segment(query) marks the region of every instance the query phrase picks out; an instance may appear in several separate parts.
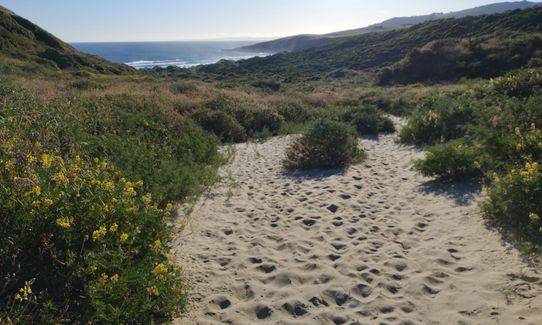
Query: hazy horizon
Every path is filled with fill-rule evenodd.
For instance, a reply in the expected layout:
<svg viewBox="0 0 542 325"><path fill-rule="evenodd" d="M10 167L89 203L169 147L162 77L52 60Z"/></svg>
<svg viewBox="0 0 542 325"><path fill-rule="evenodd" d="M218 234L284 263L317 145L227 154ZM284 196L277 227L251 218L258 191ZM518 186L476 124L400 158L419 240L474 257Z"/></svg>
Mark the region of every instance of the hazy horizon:
<svg viewBox="0 0 542 325"><path fill-rule="evenodd" d="M52 3L39 0L0 0L1 5L34 22L65 41L73 43L128 42L219 41L259 41L300 34L321 34L363 27L394 17L423 15L438 12L456 11L503 1L485 0L464 0L441 2L422 0L407 3L399 0L384 0L376 2L349 0L299 0L294 2L286 0L276 0L272 3L237 0L214 0L186 1L164 0L152 2L141 0L124 0L112 1L98 0L90 2L82 2L66 0L57 0Z"/></svg>

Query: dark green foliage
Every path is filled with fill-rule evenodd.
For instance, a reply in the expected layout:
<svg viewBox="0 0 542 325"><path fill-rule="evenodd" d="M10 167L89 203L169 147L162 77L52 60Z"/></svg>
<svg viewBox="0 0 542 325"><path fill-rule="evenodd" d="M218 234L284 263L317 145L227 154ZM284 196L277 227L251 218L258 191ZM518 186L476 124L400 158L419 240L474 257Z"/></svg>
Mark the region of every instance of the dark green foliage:
<svg viewBox="0 0 542 325"><path fill-rule="evenodd" d="M499 95L511 97L524 98L531 96L536 93L540 93L542 90L542 73L541 69L525 69L494 80L493 79L489 86L489 92L493 95Z"/></svg>
<svg viewBox="0 0 542 325"><path fill-rule="evenodd" d="M341 121L348 123L354 126L360 135L377 135L380 133L392 133L396 131L393 122L389 118L384 116L374 107L360 107L358 108L350 109L340 116Z"/></svg>
<svg viewBox="0 0 542 325"><path fill-rule="evenodd" d="M116 74L135 71L126 65L112 63L97 57L81 53L31 22L10 12L0 6L0 49L2 50L0 54L0 63L7 59L13 60L9 64L14 67L11 73L15 72L26 75L31 75L35 72L32 66L37 65L44 69L52 71L59 69L78 70L85 70L102 73L112 73ZM29 67L33 70L28 71ZM54 61L54 65L50 64Z"/></svg>
<svg viewBox="0 0 542 325"><path fill-rule="evenodd" d="M265 90L273 92L276 92L280 90L281 88L281 84L273 81L257 81L253 83L252 82L252 86Z"/></svg>
<svg viewBox="0 0 542 325"><path fill-rule="evenodd" d="M394 66L392 70L386 69L380 72L377 83L381 85L398 84L406 84L420 82L456 81L462 78L488 78L498 76L515 68L525 66L542 48L542 38L538 35L524 34L508 35L504 37L491 37L485 40L471 39L451 39L434 41L421 48L411 50L404 59Z"/></svg>
<svg viewBox="0 0 542 325"><path fill-rule="evenodd" d="M481 176L480 164L477 160L477 150L459 141L453 141L448 143L437 145L429 149L424 160L415 161L415 168L421 173L426 176L435 176L441 179L450 180L456 180L476 177Z"/></svg>
<svg viewBox="0 0 542 325"><path fill-rule="evenodd" d="M482 205L482 209L484 216L496 224L500 226L512 227L516 235L520 240L529 241L540 244L542 241L542 209L542 174L539 163L528 163L517 170L513 170L499 176L495 177L493 185L488 192L488 197Z"/></svg>
<svg viewBox="0 0 542 325"><path fill-rule="evenodd" d="M277 135L284 123L284 118L274 110L264 108L260 109L237 109L232 112L244 127L248 134L252 136L256 136L263 132L272 135Z"/></svg>
<svg viewBox="0 0 542 325"><path fill-rule="evenodd" d="M358 140L355 130L349 125L335 121L322 119L312 123L302 137L298 139L288 148L285 159L283 162L284 167L289 170L303 169L332 168L342 167L359 161L364 158L364 151L358 147Z"/></svg>
<svg viewBox="0 0 542 325"><path fill-rule="evenodd" d="M411 113L415 109L415 105L403 98L394 99L387 97L377 97L375 98L363 98L362 101L364 104L373 105L377 107L381 111L397 116L406 116Z"/></svg>
<svg viewBox="0 0 542 325"><path fill-rule="evenodd" d="M0 84L0 216L3 223L0 233L0 277L3 281L0 298L0 320L10 319L15 323L133 323L163 323L169 320L186 305L186 291L180 278L181 274L167 258L167 246L171 238L168 222L173 208L165 201L183 199L200 193L203 186L214 180L217 165L220 161L217 151L218 140L176 113L150 100L135 99L127 96L83 99L75 98L48 103L36 102L28 92L9 85ZM20 290L27 286L32 287L32 293L19 299Z"/></svg>
<svg viewBox="0 0 542 325"><path fill-rule="evenodd" d="M456 97L440 96L430 96L423 99L411 115L407 125L400 131L400 141L403 143L415 144L419 145L440 143L459 138L465 135L467 124L471 122L474 116L473 103L466 98Z"/></svg>
<svg viewBox="0 0 542 325"><path fill-rule="evenodd" d="M222 111L215 111L206 109L202 109L194 113L192 117L196 123L206 130L216 135L224 142L245 142L248 138L246 132L242 125L232 116Z"/></svg>
<svg viewBox="0 0 542 325"><path fill-rule="evenodd" d="M542 49L540 38L534 34L542 32L542 8L521 10L494 15L437 20L398 30L370 33L353 37L337 38L331 44L291 53L281 53L267 57L250 59L237 62L225 62L193 69L196 76L215 79L219 78L260 79L293 80L302 81L320 79L338 70L358 71L391 66L401 61L410 51L413 65L420 69L421 76L417 76L415 80L438 80L454 80L466 73L473 77L493 76L524 65ZM442 58L437 57L441 52L438 45L457 41L465 44L465 50L458 51L452 47L441 48L453 50ZM393 82L394 75L392 70L381 70L382 81ZM421 63L427 63L427 67L436 68L434 79ZM476 45L482 41L487 41L488 49ZM500 36L494 45L488 41L496 35ZM434 43L433 50L419 52L424 46L431 48Z"/></svg>

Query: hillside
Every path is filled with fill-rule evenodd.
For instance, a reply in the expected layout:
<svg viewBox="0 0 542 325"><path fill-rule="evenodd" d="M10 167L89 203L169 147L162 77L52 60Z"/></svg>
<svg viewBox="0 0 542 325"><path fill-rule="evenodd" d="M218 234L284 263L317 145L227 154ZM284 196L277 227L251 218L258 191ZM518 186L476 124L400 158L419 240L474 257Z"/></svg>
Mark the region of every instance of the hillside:
<svg viewBox="0 0 542 325"><path fill-rule="evenodd" d="M539 57L542 46L541 36L542 28L542 7L493 15L431 21L400 30L367 34L346 38L329 45L291 53L282 53L262 58L257 58L236 62L220 62L214 65L198 67L195 71L206 74L226 76L248 76L254 78L262 78L266 77L282 80L311 80L328 77L339 78L362 71L374 71L387 67L411 63L423 68L417 71L418 77L407 82L453 80L465 73L470 77L493 77L527 64L532 58ZM429 57L442 68L433 78L433 66L427 65ZM438 46L434 42L447 42L447 46ZM441 54L446 48L450 50L445 57ZM441 48L431 52L431 48ZM416 56L415 53L427 54Z"/></svg>
<svg viewBox="0 0 542 325"><path fill-rule="evenodd" d="M517 2L502 2L454 12L446 13L435 13L427 15L408 17L397 17L389 19L380 23L357 29L342 31L321 35L311 35L307 34L301 35L297 35L259 43L237 49L242 51L262 53L268 53L291 52L304 50L310 48L331 44L338 41L338 38L357 36L373 32L387 31L409 27L413 25L435 20L451 18L462 18L472 16L488 15L521 9L525 9L540 5L539 3L526 1L519 1Z"/></svg>
<svg viewBox="0 0 542 325"><path fill-rule="evenodd" d="M129 67L124 65L112 63L95 56L88 55L78 51L33 23L0 6L0 71L7 72L46 70L62 70L75 71L84 70L97 73L112 73L117 74L133 70Z"/></svg>

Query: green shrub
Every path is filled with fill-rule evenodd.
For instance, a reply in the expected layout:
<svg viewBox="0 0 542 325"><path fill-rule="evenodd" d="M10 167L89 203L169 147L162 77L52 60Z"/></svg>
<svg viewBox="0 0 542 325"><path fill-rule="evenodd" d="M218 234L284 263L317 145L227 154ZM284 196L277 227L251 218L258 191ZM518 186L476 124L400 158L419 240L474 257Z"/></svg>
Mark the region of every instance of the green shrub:
<svg viewBox="0 0 542 325"><path fill-rule="evenodd" d="M523 98L528 97L536 93L539 93L542 89L542 73L540 69L524 69L510 74L506 76L493 79L489 82L488 88L491 94L496 95L506 95L504 96Z"/></svg>
<svg viewBox="0 0 542 325"><path fill-rule="evenodd" d="M196 123L206 130L216 135L224 142L244 142L248 138L245 130L241 124L232 116L222 111L213 111L204 109L196 112L192 115L192 117Z"/></svg>
<svg viewBox="0 0 542 325"><path fill-rule="evenodd" d="M171 85L171 89L173 93L178 94L189 94L197 92L198 89L196 85L193 83L185 81L179 81Z"/></svg>
<svg viewBox="0 0 542 325"><path fill-rule="evenodd" d="M452 180L464 179L481 176L481 167L477 155L477 150L458 141L454 141L449 143L437 145L429 149L424 159L415 161L415 168L421 173L426 176L437 177L441 179Z"/></svg>
<svg viewBox="0 0 542 325"><path fill-rule="evenodd" d="M303 136L295 141L287 150L283 165L288 170L302 169L333 168L345 166L349 164L357 162L363 159L365 154L358 146L358 140L355 130L350 126L346 124L329 120L318 120L311 124Z"/></svg>
<svg viewBox="0 0 542 325"><path fill-rule="evenodd" d="M521 168L512 170L502 176L495 175L493 178L493 186L488 190L487 197L482 206L482 210L485 217L493 221L499 225L508 226L512 226L521 240L527 240L535 242L542 243L542 222L540 218L542 215L542 174L540 168L540 164L536 162L528 162Z"/></svg>
<svg viewBox="0 0 542 325"><path fill-rule="evenodd" d="M369 134L376 135L380 133L391 133L395 131L394 123L388 118L384 116L374 107L361 107L347 110L340 118L341 122L349 123L355 127L359 134L365 135Z"/></svg>
<svg viewBox="0 0 542 325"><path fill-rule="evenodd" d="M288 122L299 123L303 123L307 122L311 119L313 115L310 108L304 105L300 104L289 104L283 105L277 107L276 109L279 114L284 117L285 121Z"/></svg>
<svg viewBox="0 0 542 325"><path fill-rule="evenodd" d="M539 145L542 141L541 131L536 127L542 125L542 112L540 108L542 104L542 96L533 96L527 99L518 99L502 97L491 97L480 109L476 110L476 122L470 129L470 136L475 138L487 164L492 170L502 172L506 171L521 164L527 160L542 160L542 147Z"/></svg>
<svg viewBox="0 0 542 325"><path fill-rule="evenodd" d="M408 123L400 132L400 141L404 143L421 145L441 143L464 136L466 133L468 123L472 122L474 115L473 103L466 98L453 98L445 96L430 96L421 100L421 102L410 117Z"/></svg>
<svg viewBox="0 0 542 325"><path fill-rule="evenodd" d="M271 135L277 135L284 123L284 118L280 114L273 110L269 109L255 109L250 113L248 120L241 122L245 127L247 131L250 135L256 135L262 132L267 132Z"/></svg>
<svg viewBox="0 0 542 325"><path fill-rule="evenodd" d="M167 321L186 305L186 295L179 271L166 257L170 233L166 223L173 207L169 204L164 210L159 208L141 182L133 183L125 179L121 173L105 161L96 160L88 162L77 157L70 159L40 151L23 151L25 143L19 143L16 138L5 139L6 133L0 133L0 203L2 207L0 214L3 225L0 231L0 276L3 280L0 302L0 319L9 319L15 323L126 323L136 321L144 323Z"/></svg>

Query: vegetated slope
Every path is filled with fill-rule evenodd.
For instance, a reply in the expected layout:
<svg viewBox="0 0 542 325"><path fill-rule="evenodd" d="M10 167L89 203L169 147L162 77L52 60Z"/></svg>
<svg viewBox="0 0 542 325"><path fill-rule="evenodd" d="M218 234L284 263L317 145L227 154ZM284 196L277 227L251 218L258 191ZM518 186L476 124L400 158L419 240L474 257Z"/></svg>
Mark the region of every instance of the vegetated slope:
<svg viewBox="0 0 542 325"><path fill-rule="evenodd" d="M7 74L17 68L26 71L35 71L36 69L71 70L86 70L91 72L106 73L113 73L117 74L133 70L129 67L124 65L112 63L97 57L82 53L76 50L33 23L0 6L0 70Z"/></svg>
<svg viewBox="0 0 542 325"><path fill-rule="evenodd" d="M269 57L257 58L236 62L220 62L214 65L199 67L196 71L209 74L234 75L259 75L263 77L280 77L284 80L315 78L328 76L339 77L349 73L349 71L374 70L397 64L413 50L425 47L432 42L446 40L462 40L470 46L470 50L479 48L480 52L475 57L479 60L496 57L482 76L499 75L511 69L519 67L532 58L540 55L541 44L539 35L542 31L542 7L531 9L519 10L502 14L456 19L446 19L428 22L405 29L386 32L372 33L346 39L334 44L292 53L280 53ZM475 64L467 55L465 64ZM447 80L449 74L441 73L442 80ZM450 76L456 77L461 73L455 73ZM470 77L477 77L475 72Z"/></svg>
<svg viewBox="0 0 542 325"><path fill-rule="evenodd" d="M427 15L408 17L397 17L386 20L380 23L361 28L342 31L321 35L310 35L306 34L287 37L255 44L237 49L249 52L257 52L276 53L285 51L290 52L304 50L309 48L327 45L336 42L338 38L357 36L364 34L373 32L386 31L404 28L429 21L451 18L461 18L471 16L476 16L496 14L514 10L531 8L540 5L539 3L526 1L519 1L515 2L506 2L491 4L450 13L434 13Z"/></svg>

